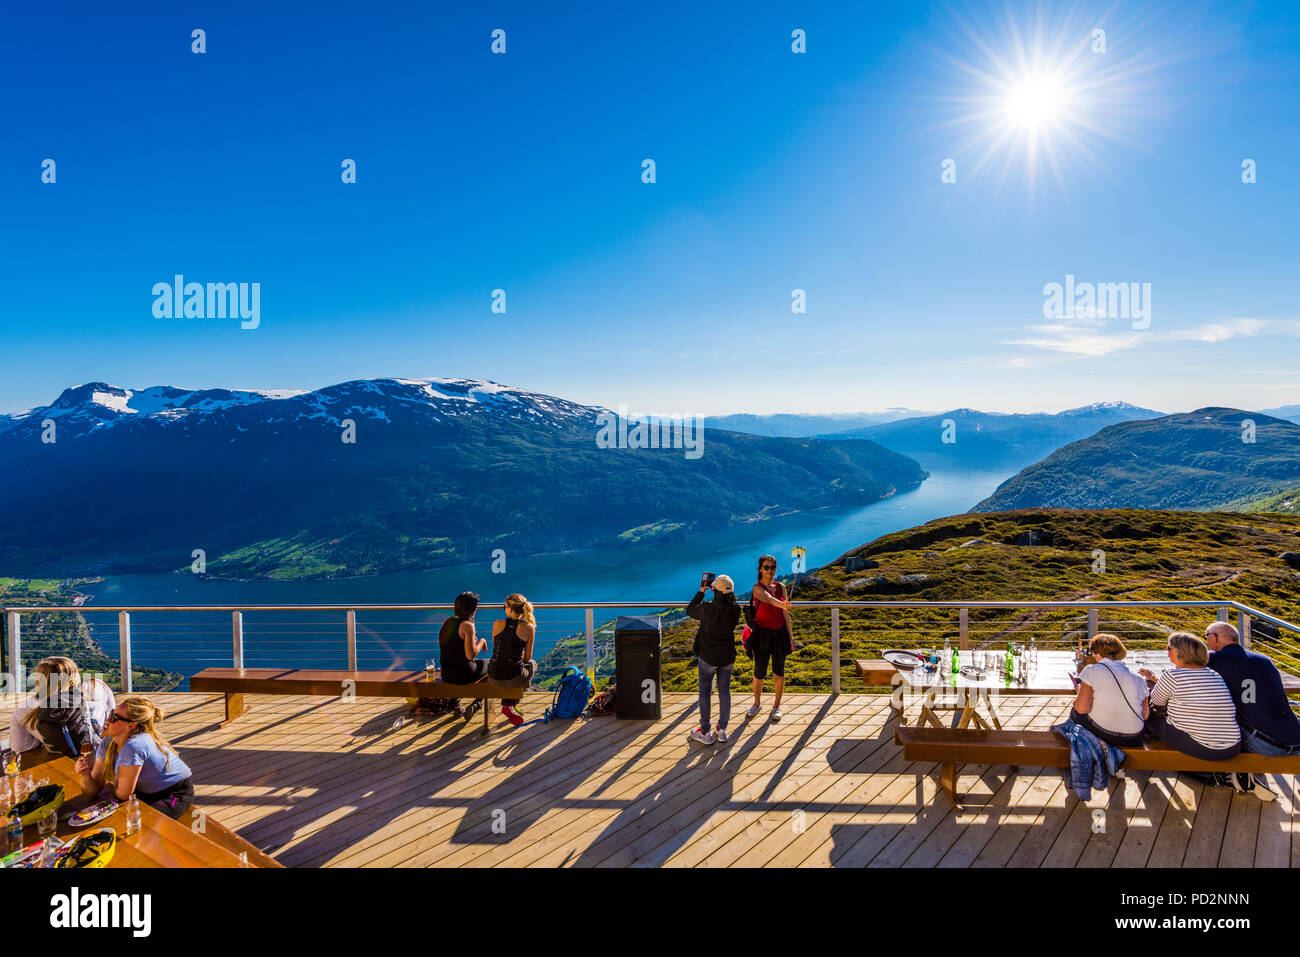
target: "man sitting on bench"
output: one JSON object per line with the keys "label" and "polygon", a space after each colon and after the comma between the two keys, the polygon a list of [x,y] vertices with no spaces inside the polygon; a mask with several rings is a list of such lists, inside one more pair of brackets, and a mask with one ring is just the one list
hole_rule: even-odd
{"label": "man sitting on bench", "polygon": [[[1239,642],[1239,631],[1228,622],[1216,622],[1206,629],[1205,638],[1210,650],[1209,667],[1220,674],[1235,702],[1237,719],[1241,729],[1243,751],[1269,755],[1300,755],[1300,722],[1290,707],[1279,672],[1267,656],[1245,649]],[[1235,784],[1238,790],[1251,790],[1263,800],[1273,800],[1276,796],[1262,774],[1253,777],[1237,772]]]}

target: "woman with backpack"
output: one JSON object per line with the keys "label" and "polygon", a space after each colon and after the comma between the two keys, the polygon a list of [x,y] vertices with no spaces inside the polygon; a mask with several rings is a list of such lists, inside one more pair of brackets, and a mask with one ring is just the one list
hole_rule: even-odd
{"label": "woman with backpack", "polygon": [[[523,676],[530,680],[535,672],[537,663],[531,658],[536,634],[535,619],[532,605],[522,594],[511,594],[505,600],[504,607],[507,617],[493,623],[493,652],[488,668],[489,677],[497,681],[512,682]],[[517,708],[520,699],[503,699],[502,713],[515,727],[523,724],[523,715]]]}
{"label": "woman with backpack", "polygon": [[758,563],[758,580],[751,590],[750,612],[752,616],[750,646],[754,660],[754,676],[753,683],[754,703],[747,713],[751,718],[760,714],[762,690],[770,660],[774,679],[774,703],[771,716],[773,721],[781,720],[780,703],[784,686],[784,668],[786,656],[795,652],[792,623],[790,616],[791,606],[782,583],[775,581],[776,559],[771,555],[762,555]]}
{"label": "woman with backpack", "polygon": [[[730,713],[730,680],[735,658],[734,633],[742,612],[735,598],[733,581],[727,575],[719,575],[710,582],[707,577],[701,582],[701,587],[687,607],[687,614],[700,622],[695,641],[695,650],[698,656],[700,717],[700,726],[690,733],[690,739],[705,745],[727,742],[727,729]],[[719,720],[715,732],[710,733],[710,712],[712,689],[716,677],[719,697]],[[705,589],[712,587],[714,599],[704,602]]]}
{"label": "woman with backpack", "polygon": [[75,662],[68,657],[54,656],[41,660],[35,667],[35,693],[15,709],[10,720],[10,746],[16,751],[28,751],[43,746],[47,752],[76,757],[84,741],[97,747],[108,715],[116,705],[113,692],[101,679],[93,678],[84,681]]}

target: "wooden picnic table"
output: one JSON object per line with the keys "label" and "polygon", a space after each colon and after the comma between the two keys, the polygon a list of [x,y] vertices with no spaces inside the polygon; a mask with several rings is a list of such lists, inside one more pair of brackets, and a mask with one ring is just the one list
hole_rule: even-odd
{"label": "wooden picnic table", "polygon": [[[1007,679],[1004,673],[987,673],[980,677],[964,672],[955,675],[943,668],[938,672],[916,669],[896,668],[893,714],[905,725],[902,701],[908,695],[920,698],[919,727],[928,724],[941,728],[945,726],[935,712],[937,708],[954,710],[952,727],[965,728],[972,724],[985,729],[1002,729],[995,702],[999,697],[1014,695],[1075,695],[1076,687],[1070,676],[1076,674],[1075,652],[1071,651],[1037,651],[1037,664],[1024,680]],[[1130,650],[1122,663],[1135,673],[1144,667],[1157,675],[1172,667],[1165,650]],[[974,650],[959,651],[960,667],[974,666]],[[979,702],[984,702],[989,714],[988,720],[976,710]]]}
{"label": "wooden picnic table", "polygon": [[[35,766],[30,773],[34,781],[48,778],[51,783],[64,785],[66,804],[60,809],[56,834],[61,841],[70,842],[80,836],[111,826],[117,833],[115,853],[107,868],[195,867],[245,867],[238,855],[140,801],[141,827],[134,835],[126,836],[126,802],[122,803],[113,814],[99,822],[80,828],[70,827],[64,814],[64,808],[80,809],[92,802],[82,797],[80,783],[71,758],[61,757]],[[24,828],[24,848],[41,839],[34,822]]]}

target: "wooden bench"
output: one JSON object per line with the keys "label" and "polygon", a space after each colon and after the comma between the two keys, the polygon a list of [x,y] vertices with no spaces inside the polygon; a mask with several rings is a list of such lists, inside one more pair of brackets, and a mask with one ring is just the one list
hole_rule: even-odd
{"label": "wooden bench", "polygon": [[[528,679],[508,683],[487,679],[468,685],[458,685],[427,679],[424,671],[367,671],[254,668],[208,668],[190,677],[191,691],[224,694],[226,719],[220,723],[223,727],[249,710],[245,701],[245,694],[291,695],[377,697],[420,698],[467,698],[492,699],[521,698],[528,688]],[[490,729],[490,708],[483,706],[483,730],[486,735]]]}
{"label": "wooden bench", "polygon": [[867,686],[893,686],[898,670],[886,660],[873,659],[875,660],[856,660],[855,665],[859,675]]}
{"label": "wooden bench", "polygon": [[[903,747],[903,757],[909,761],[935,762],[940,764],[940,786],[960,811],[962,805],[957,790],[957,766],[964,763],[996,765],[1069,768],[1071,747],[1065,738],[1053,731],[952,729],[928,727],[897,727],[894,740]],[[1283,774],[1300,774],[1300,755],[1282,757],[1245,753],[1226,761],[1209,761],[1188,756],[1158,741],[1148,740],[1142,748],[1126,748],[1123,770],[1272,773]]]}
{"label": "wooden bench", "polygon": [[[178,823],[198,833],[246,861],[249,867],[276,868],[284,868],[282,864],[241,837],[235,832],[216,821],[205,812],[201,812],[196,804],[192,806],[177,819]],[[198,825],[194,824],[201,814],[202,823]]]}

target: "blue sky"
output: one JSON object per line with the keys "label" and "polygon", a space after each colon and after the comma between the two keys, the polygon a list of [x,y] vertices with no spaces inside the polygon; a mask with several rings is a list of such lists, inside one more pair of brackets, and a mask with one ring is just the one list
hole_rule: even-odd
{"label": "blue sky", "polygon": [[[923,4],[654,4],[316,4],[293,13],[227,1],[220,4],[32,4],[10,10],[0,52],[6,134],[0,149],[0,291],[7,357],[0,412],[46,403],[67,386],[98,379],[125,386],[311,388],[361,376],[478,376],[598,404],[661,412],[857,411],[894,406],[1031,411],[1120,398],[1167,412],[1215,404],[1256,409],[1299,402],[1300,10],[1292,3]],[[261,282],[261,325],[251,331],[228,319],[155,319],[151,288],[178,273],[195,282]],[[1151,283],[1151,326],[1136,331],[1128,319],[1045,320],[1043,287],[1070,274],[1082,281]],[[1025,120],[1015,98],[1046,85],[1052,100]],[[807,290],[807,314],[790,312],[794,288]],[[492,29],[506,30],[506,54],[490,53]],[[506,290],[507,314],[490,312],[493,289]],[[192,29],[206,30],[207,53],[191,53]],[[357,161],[357,183],[340,182],[343,159]],[[793,29],[806,30],[807,53],[791,52]],[[1256,161],[1257,183],[1241,183],[1244,158]],[[56,183],[41,183],[43,159],[56,160]],[[655,159],[657,182],[641,183],[644,158]],[[1106,52],[1091,51],[1093,29],[1106,30]],[[956,183],[941,182],[941,163],[956,161]]]}

